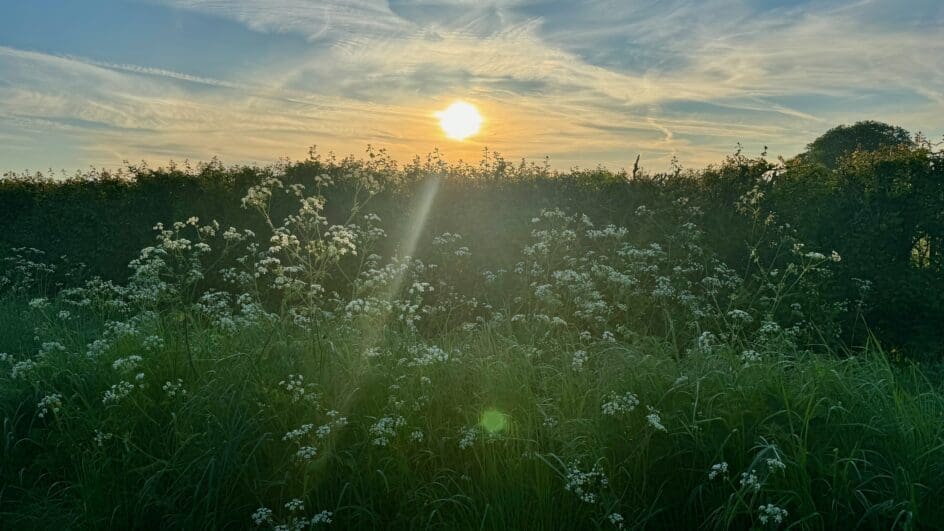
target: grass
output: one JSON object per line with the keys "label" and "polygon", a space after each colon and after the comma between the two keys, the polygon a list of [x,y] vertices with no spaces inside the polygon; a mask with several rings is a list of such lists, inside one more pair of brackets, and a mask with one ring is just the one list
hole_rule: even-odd
{"label": "grass", "polygon": [[[944,491],[944,393],[918,366],[892,365],[876,341],[854,355],[838,347],[815,346],[815,332],[829,325],[777,312],[794,300],[783,286],[805,286],[830,260],[796,254],[791,268],[774,271],[757,262],[754,273],[715,278],[728,270],[697,245],[697,229],[681,225],[660,248],[632,245],[616,232],[598,237],[581,217],[552,212],[540,214],[532,241],[522,250],[521,269],[486,275],[462,269],[461,238],[440,238],[441,255],[426,260],[368,258],[370,227],[360,222],[337,229],[323,225],[309,202],[293,220],[267,221],[276,233],[299,238],[276,248],[191,222],[168,230],[133,264],[135,273],[125,287],[94,282],[38,300],[12,291],[0,300],[4,360],[0,364],[0,413],[3,423],[0,475],[0,528],[135,528],[212,529],[278,526],[405,529],[816,528],[932,528],[944,525],[939,493]],[[247,258],[228,271],[197,242]],[[775,301],[763,295],[772,277],[778,277]],[[212,287],[212,279],[233,280],[227,291]],[[347,278],[344,290],[315,289]],[[265,215],[265,192],[252,194]]]}

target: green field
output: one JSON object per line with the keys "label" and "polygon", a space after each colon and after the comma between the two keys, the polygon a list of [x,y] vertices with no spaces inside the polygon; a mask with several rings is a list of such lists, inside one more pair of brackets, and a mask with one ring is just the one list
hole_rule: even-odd
{"label": "green field", "polygon": [[[479,166],[448,166],[431,160],[400,168],[382,158],[315,160],[269,168],[198,167],[65,183],[11,180],[0,197],[47,197],[73,188],[98,198],[59,203],[63,215],[45,219],[53,228],[73,219],[75,251],[101,261],[86,272],[44,246],[39,220],[10,231],[0,277],[0,529],[243,528],[445,529],[944,528],[944,397],[938,352],[933,318],[899,309],[940,302],[888,298],[920,280],[941,283],[940,254],[909,241],[900,258],[885,260],[877,235],[840,239],[843,217],[830,232],[815,215],[859,215],[878,204],[916,209],[876,183],[938,183],[941,156],[914,146],[846,156],[838,172],[802,159],[771,179],[775,164],[739,155],[701,172],[635,176],[601,170],[562,173],[488,158]],[[123,232],[114,228],[163,182],[166,190],[224,188],[212,203],[197,194],[173,204],[193,207],[194,217],[154,218]],[[107,192],[114,210],[96,212],[108,221],[74,222]],[[126,270],[122,252],[160,221]],[[799,196],[792,191],[824,174],[822,185]],[[937,236],[927,215],[919,220],[931,243]],[[21,203],[17,224],[35,215]],[[32,233],[37,250],[20,248]]]}

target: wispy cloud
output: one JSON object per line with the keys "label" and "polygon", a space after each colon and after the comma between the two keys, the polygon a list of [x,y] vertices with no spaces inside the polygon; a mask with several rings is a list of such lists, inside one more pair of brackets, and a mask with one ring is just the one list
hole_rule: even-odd
{"label": "wispy cloud", "polygon": [[[0,117],[0,135],[47,128],[73,149],[79,162],[110,163],[117,157],[132,159],[201,158],[218,155],[232,161],[269,160],[280,155],[301,156],[312,143],[343,152],[358,151],[367,143],[380,144],[403,158],[440,146],[455,158],[473,158],[485,144],[512,156],[551,157],[559,166],[600,162],[621,166],[640,152],[651,167],[664,168],[674,154],[690,166],[715,161],[740,143],[756,152],[764,145],[789,155],[833,124],[871,118],[893,122],[934,135],[943,133],[944,89],[944,34],[934,29],[944,24],[944,11],[938,2],[910,0],[891,12],[887,2],[705,0],[660,2],[595,0],[575,4],[549,0],[371,0],[310,2],[301,0],[175,0],[160,3],[169,9],[238,22],[254,33],[302,38],[308,45],[261,63],[234,58],[226,76],[174,70],[153,64],[146,54],[136,63],[73,54],[69,49],[50,53],[0,46]],[[449,143],[438,133],[432,113],[458,97],[478,103],[487,118],[483,133],[466,143]],[[6,153],[0,147],[0,160],[28,161],[41,155],[40,148]]]}

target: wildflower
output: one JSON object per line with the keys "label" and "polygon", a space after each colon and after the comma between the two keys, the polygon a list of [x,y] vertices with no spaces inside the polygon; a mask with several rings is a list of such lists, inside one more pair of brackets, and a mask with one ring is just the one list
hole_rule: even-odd
{"label": "wildflower", "polygon": [[317,452],[317,448],[310,446],[305,446],[298,449],[296,453],[296,457],[301,460],[311,460],[316,456]]}
{"label": "wildflower", "polygon": [[11,372],[11,378],[14,379],[25,378],[38,365],[31,359],[26,359],[13,364]]}
{"label": "wildflower", "polygon": [[414,430],[410,435],[410,440],[414,442],[420,442],[424,439],[424,435],[422,431],[418,430]]}
{"label": "wildflower", "polygon": [[305,400],[312,402],[317,401],[318,395],[313,390],[315,384],[304,384],[304,375],[296,374],[290,374],[286,379],[279,382],[278,385],[290,395],[293,403]]}
{"label": "wildflower", "polygon": [[333,520],[332,521],[333,513],[330,511],[324,510],[313,516],[311,522],[311,526],[322,524],[331,524]]}
{"label": "wildflower", "polygon": [[151,351],[158,350],[164,346],[164,341],[162,337],[155,335],[150,335],[145,337],[143,341],[143,346],[146,350]]}
{"label": "wildflower", "polygon": [[711,331],[703,331],[696,340],[696,345],[697,351],[704,353],[711,353],[717,342],[717,338]]}
{"label": "wildflower", "polygon": [[761,489],[762,485],[761,481],[753,470],[741,474],[740,484],[742,488],[749,490],[758,491]]}
{"label": "wildflower", "polygon": [[769,522],[777,524],[781,524],[788,515],[788,511],[772,504],[766,504],[759,507],[760,514],[759,514],[758,518],[762,524],[766,524]]}
{"label": "wildflower", "polygon": [[624,529],[624,517],[619,513],[614,513],[609,514],[608,518],[609,522],[613,525],[618,529]]}
{"label": "wildflower", "polygon": [[287,432],[283,437],[282,441],[297,441],[302,437],[310,432],[314,428],[314,424],[305,424],[300,427],[294,430]]}
{"label": "wildflower", "polygon": [[582,371],[584,365],[588,359],[588,355],[586,351],[582,350],[577,350],[579,351],[574,352],[572,358],[572,366],[573,370],[578,372]]}
{"label": "wildflower", "polygon": [[229,227],[224,231],[223,236],[224,241],[231,242],[236,242],[241,241],[244,237],[233,227]]}
{"label": "wildflower", "polygon": [[115,360],[112,365],[113,369],[120,372],[130,372],[137,368],[142,360],[142,357],[137,355],[133,355]]}
{"label": "wildflower", "polygon": [[721,462],[713,465],[708,473],[708,479],[713,480],[719,476],[726,476],[729,470],[729,466],[727,462]]}
{"label": "wildflower", "polygon": [[260,526],[264,524],[272,522],[273,511],[270,509],[265,507],[261,507],[252,514],[252,520],[255,525]]}
{"label": "wildflower", "polygon": [[111,388],[104,393],[102,401],[105,405],[117,403],[124,398],[127,397],[134,388],[134,385],[126,381],[122,381],[117,384],[112,385]]}
{"label": "wildflower", "polygon": [[742,310],[737,309],[727,312],[727,317],[737,324],[749,324],[753,321],[753,317],[748,313]]}
{"label": "wildflower", "polygon": [[437,346],[433,346],[419,347],[411,350],[416,356],[407,364],[412,367],[423,367],[432,365],[436,363],[444,363],[450,360],[450,354]]}
{"label": "wildflower", "polygon": [[45,396],[37,405],[38,412],[37,415],[40,418],[44,418],[51,410],[53,414],[58,414],[62,405],[61,398],[62,400],[61,394],[56,393]]}
{"label": "wildflower", "polygon": [[619,414],[629,413],[633,411],[640,403],[637,396],[634,393],[628,392],[622,395],[618,395],[615,393],[610,393],[608,401],[601,406],[602,414],[610,416],[615,416]]}
{"label": "wildflower", "polygon": [[175,382],[168,381],[162,386],[162,390],[166,393],[168,397],[174,398],[178,395],[186,395],[187,391],[183,387],[183,380],[178,378]]}
{"label": "wildflower", "polygon": [[659,412],[651,407],[648,407],[650,413],[646,417],[647,422],[656,430],[666,432],[667,430],[663,424]]}
{"label": "wildflower", "polygon": [[597,491],[608,486],[608,480],[604,474],[602,468],[599,463],[594,464],[593,468],[588,471],[584,471],[580,470],[578,463],[574,462],[567,469],[565,475],[565,490],[572,492],[580,499],[586,503],[592,504],[597,502],[599,497]]}
{"label": "wildflower", "polygon": [[304,510],[304,502],[300,499],[295,498],[285,503],[284,507],[291,512],[299,512]]}
{"label": "wildflower", "polygon": [[672,298],[675,294],[675,288],[671,284],[671,280],[667,277],[661,276],[656,279],[656,288],[652,292],[652,297],[663,298]]}
{"label": "wildflower", "polygon": [[477,435],[477,430],[473,427],[466,430],[463,435],[459,442],[459,449],[467,449],[471,447],[474,443]]}
{"label": "wildflower", "polygon": [[830,260],[837,263],[841,261],[841,257],[839,253],[836,250],[832,251],[830,256]]}
{"label": "wildflower", "polygon": [[774,458],[769,458],[765,461],[769,470],[772,472],[781,471],[785,470],[786,466],[784,462],[778,457],[772,457]]}
{"label": "wildflower", "polygon": [[406,420],[401,416],[395,417],[390,416],[380,417],[370,428],[369,432],[373,437],[372,444],[379,446],[387,446],[392,438],[396,437],[396,430],[406,424]]}
{"label": "wildflower", "polygon": [[740,359],[744,364],[745,367],[749,366],[752,362],[753,363],[757,362],[761,360],[761,354],[754,350],[749,349],[744,351],[740,354]]}

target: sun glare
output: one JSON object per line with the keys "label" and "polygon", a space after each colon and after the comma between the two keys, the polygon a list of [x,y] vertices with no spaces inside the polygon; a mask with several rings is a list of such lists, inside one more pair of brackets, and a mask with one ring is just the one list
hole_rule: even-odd
{"label": "sun glare", "polygon": [[435,113],[440,121],[440,125],[447,137],[456,140],[463,140],[477,133],[483,122],[483,118],[475,106],[465,102],[460,101],[454,103],[444,110]]}

